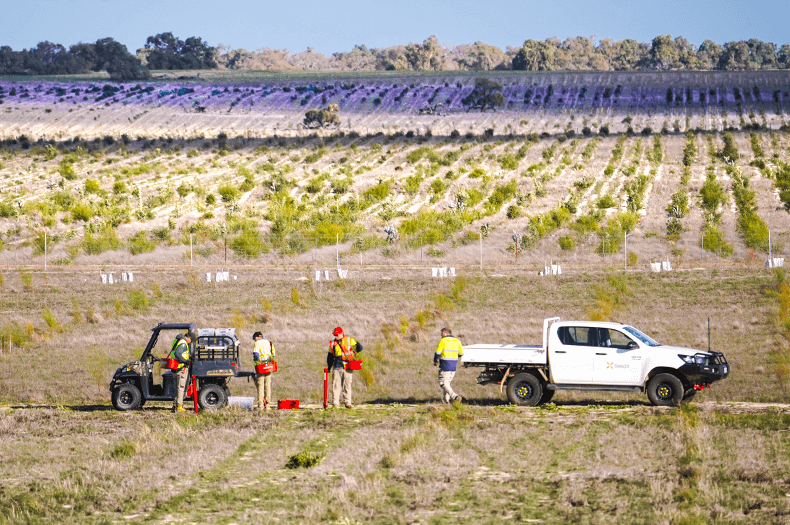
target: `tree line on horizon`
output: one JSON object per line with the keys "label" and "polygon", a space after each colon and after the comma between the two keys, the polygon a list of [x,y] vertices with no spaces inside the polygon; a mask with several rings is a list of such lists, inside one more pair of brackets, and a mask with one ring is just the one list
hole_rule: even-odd
{"label": "tree line on horizon", "polygon": [[763,70],[790,69],[790,44],[778,45],[756,39],[729,42],[722,45],[707,39],[697,48],[683,37],[657,36],[649,44],[630,39],[616,41],[604,38],[597,43],[590,37],[573,37],[562,41],[554,37],[542,41],[527,39],[521,47],[508,46],[506,50],[480,42],[449,48],[441,45],[434,35],[419,43],[393,46],[381,49],[357,45],[350,51],[324,55],[309,48],[303,52],[291,53],[284,49],[263,48],[253,51],[231,48],[222,44],[214,48],[197,36],[182,40],[168,32],[148,37],[144,46],[131,55],[125,46],[110,38],[99,39],[94,43],[79,43],[69,47],[45,41],[33,48],[14,51],[8,46],[0,46],[0,75],[64,75],[106,71],[112,79],[149,79],[151,70],[186,70],[209,69],[321,71],[373,71],[377,70],[404,71],[572,71]]}

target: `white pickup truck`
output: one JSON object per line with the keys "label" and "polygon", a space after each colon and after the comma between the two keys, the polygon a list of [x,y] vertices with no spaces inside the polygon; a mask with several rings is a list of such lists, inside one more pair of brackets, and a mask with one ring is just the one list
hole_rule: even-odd
{"label": "white pickup truck", "polygon": [[464,347],[463,367],[484,367],[477,379],[478,384],[498,383],[501,387],[505,385],[508,398],[514,405],[535,406],[549,401],[557,390],[646,392],[651,403],[658,406],[676,406],[713,382],[728,376],[730,368],[723,354],[660,344],[634,327],[614,322],[561,321],[557,318],[544,319],[543,346],[491,344],[475,344]]}

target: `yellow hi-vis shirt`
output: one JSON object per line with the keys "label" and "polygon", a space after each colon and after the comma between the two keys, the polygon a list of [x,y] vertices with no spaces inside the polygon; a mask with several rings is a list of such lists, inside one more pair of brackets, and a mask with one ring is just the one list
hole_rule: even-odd
{"label": "yellow hi-vis shirt", "polygon": [[445,336],[440,341],[434,354],[440,358],[440,369],[443,371],[456,371],[458,358],[463,355],[463,347],[459,340],[451,336]]}
{"label": "yellow hi-vis shirt", "polygon": [[255,342],[253,350],[253,356],[258,355],[256,360],[254,356],[254,365],[266,363],[272,361],[276,354],[276,352],[271,342],[265,339],[260,339]]}

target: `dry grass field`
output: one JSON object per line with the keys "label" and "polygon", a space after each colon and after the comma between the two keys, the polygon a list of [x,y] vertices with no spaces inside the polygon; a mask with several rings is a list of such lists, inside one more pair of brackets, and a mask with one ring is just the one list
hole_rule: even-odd
{"label": "dry grass field", "polygon": [[[133,283],[100,285],[93,271],[3,272],[4,322],[20,328],[20,344],[0,355],[0,453],[4,458],[0,474],[0,522],[44,523],[199,522],[222,523],[497,523],[507,519],[543,523],[785,523],[790,512],[787,494],[790,410],[787,389],[773,363],[781,346],[778,328],[777,274],[744,270],[684,271],[665,274],[575,273],[551,279],[513,270],[489,275],[471,270],[453,280],[418,277],[406,270],[351,272],[347,281],[317,282],[306,279],[305,270],[234,269],[237,281],[207,284],[188,268],[140,272]],[[708,316],[712,322],[711,347],[727,354],[733,374],[679,409],[654,409],[640,394],[558,393],[553,403],[537,409],[512,408],[495,387],[477,387],[473,369],[461,369],[455,384],[466,400],[462,406],[442,407],[431,357],[440,326],[450,325],[463,342],[537,342],[545,314],[585,319],[601,308],[612,310],[612,317],[642,327],[658,340],[705,349]],[[250,368],[250,334],[260,328],[278,347],[280,370],[273,379],[276,399],[299,399],[307,409],[258,414],[236,408],[175,416],[162,402],[128,414],[111,409],[107,384],[116,367],[139,356],[151,325],[174,320],[195,322],[200,326],[235,326],[242,341],[243,368]],[[324,354],[329,331],[338,323],[364,344],[365,371],[355,378],[355,410],[320,411]],[[231,382],[232,395],[252,396],[253,384]]]}
{"label": "dry grass field", "polygon": [[[790,524],[790,348],[790,296],[785,272],[763,268],[768,255],[786,257],[790,227],[780,185],[789,154],[784,114],[784,77],[556,74],[516,80],[577,90],[585,83],[614,86],[627,81],[664,97],[665,87],[702,82],[682,103],[557,107],[427,116],[404,110],[350,108],[337,131],[298,130],[305,108],[256,105],[254,111],[194,113],[172,104],[59,104],[6,99],[0,109],[0,458],[0,523],[377,523],[418,524],[527,522],[531,523]],[[710,347],[727,355],[733,373],[678,409],[655,409],[642,394],[560,392],[543,408],[513,408],[496,386],[477,386],[475,369],[461,369],[453,383],[465,403],[442,407],[431,358],[442,326],[450,326],[463,343],[539,343],[544,317],[607,318],[635,325],[661,342],[703,349]],[[140,356],[152,327],[161,322],[193,322],[200,327],[234,327],[242,343],[242,368],[251,369],[251,334],[259,329],[277,346],[280,369],[273,378],[274,398],[299,399],[305,410],[259,414],[232,407],[215,412],[174,415],[160,402],[126,414],[112,410],[108,385],[116,368]],[[364,344],[364,368],[354,379],[355,410],[321,411],[326,345],[336,325]],[[746,97],[758,82],[765,95],[780,90],[779,102],[726,103],[703,107],[688,101],[714,85],[732,99],[732,84]],[[99,274],[130,272],[135,280],[102,285]],[[253,396],[253,382],[232,380],[232,396]],[[561,264],[563,275],[542,278],[537,273],[549,262]],[[453,265],[457,278],[431,278],[431,269]],[[206,282],[205,273],[229,270],[230,282]],[[673,272],[650,273],[649,262],[671,261]],[[428,78],[425,84],[468,82],[469,78]],[[724,157],[734,148],[740,155],[732,166]],[[386,240],[387,224],[396,228],[399,238]],[[329,280],[315,280],[315,271],[331,270]],[[338,281],[337,262],[349,275]],[[299,83],[290,77],[265,82]]]}

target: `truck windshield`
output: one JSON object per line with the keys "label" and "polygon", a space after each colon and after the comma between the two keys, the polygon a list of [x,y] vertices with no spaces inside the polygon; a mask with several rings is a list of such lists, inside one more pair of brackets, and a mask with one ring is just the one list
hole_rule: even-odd
{"label": "truck windshield", "polygon": [[645,344],[652,347],[660,346],[660,344],[645,334],[634,328],[626,325],[623,329],[638,339]]}

